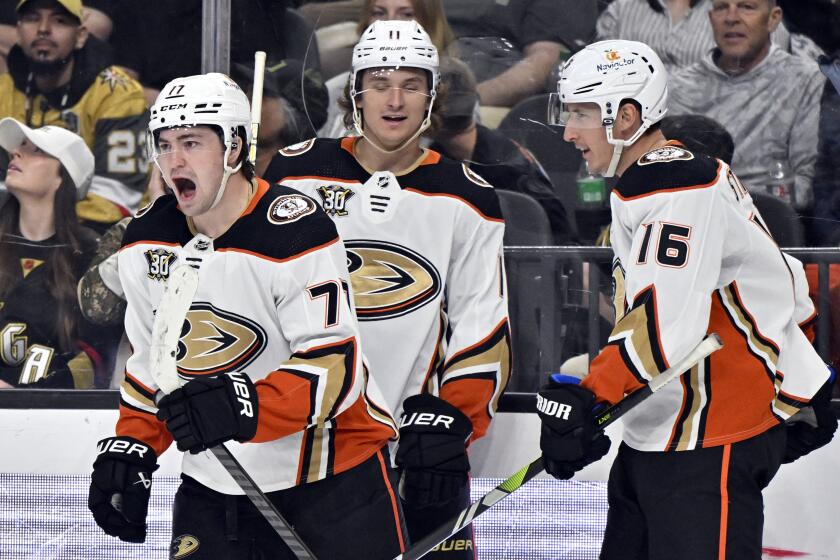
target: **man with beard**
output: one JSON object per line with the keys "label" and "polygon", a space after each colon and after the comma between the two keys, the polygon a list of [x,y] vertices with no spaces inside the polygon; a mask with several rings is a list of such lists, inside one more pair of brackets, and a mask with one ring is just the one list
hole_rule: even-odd
{"label": "man with beard", "polygon": [[20,0],[17,5],[18,21],[17,25],[18,43],[10,52],[8,59],[9,73],[0,77],[0,117],[13,117],[33,128],[54,124],[81,135],[96,157],[95,175],[87,197],[78,203],[77,214],[86,224],[100,230],[137,210],[144,189],[147,167],[144,155],[145,128],[148,118],[141,86],[122,71],[110,65],[107,46],[90,35],[81,22],[83,8],[80,0]]}

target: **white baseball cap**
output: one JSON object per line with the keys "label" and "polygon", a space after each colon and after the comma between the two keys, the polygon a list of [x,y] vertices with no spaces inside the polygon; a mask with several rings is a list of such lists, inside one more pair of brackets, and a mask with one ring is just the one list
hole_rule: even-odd
{"label": "white baseball cap", "polygon": [[86,195],[94,173],[94,156],[82,138],[73,132],[57,126],[46,126],[36,129],[32,129],[12,118],[8,117],[0,120],[0,147],[9,152],[16,149],[27,139],[45,153],[59,160],[71,178],[76,188],[78,200],[84,199]]}

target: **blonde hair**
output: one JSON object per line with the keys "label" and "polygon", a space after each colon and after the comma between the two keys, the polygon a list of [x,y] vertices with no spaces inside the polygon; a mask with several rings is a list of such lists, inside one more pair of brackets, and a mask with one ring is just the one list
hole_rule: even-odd
{"label": "blonde hair", "polygon": [[[441,55],[453,48],[456,37],[449,24],[445,14],[443,0],[410,0],[414,14],[414,18],[426,31]],[[360,36],[371,23],[376,0],[365,0],[362,9],[358,26],[358,32]]]}

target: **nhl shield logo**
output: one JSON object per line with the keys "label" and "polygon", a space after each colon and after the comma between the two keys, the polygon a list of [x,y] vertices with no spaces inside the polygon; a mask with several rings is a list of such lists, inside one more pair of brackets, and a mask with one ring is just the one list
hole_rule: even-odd
{"label": "nhl shield logo", "polygon": [[318,187],[317,191],[322,200],[322,206],[326,213],[331,216],[347,216],[348,212],[346,208],[346,204],[349,199],[354,196],[355,192],[348,187],[336,184],[331,184]]}
{"label": "nhl shield logo", "polygon": [[170,251],[162,249],[154,249],[143,252],[147,261],[148,267],[147,277],[157,281],[164,281],[168,279],[170,270],[173,263],[177,260],[177,256]]}
{"label": "nhl shield logo", "polygon": [[271,203],[267,212],[268,220],[272,223],[280,225],[294,222],[307,215],[312,214],[316,209],[316,203],[311,199],[302,195],[292,194],[279,196]]}

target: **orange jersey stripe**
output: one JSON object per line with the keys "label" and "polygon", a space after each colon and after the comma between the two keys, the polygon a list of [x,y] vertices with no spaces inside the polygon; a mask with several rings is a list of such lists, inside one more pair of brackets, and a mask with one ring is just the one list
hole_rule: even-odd
{"label": "orange jersey stripe", "polygon": [[175,247],[179,247],[182,245],[178,243],[173,243],[151,240],[140,240],[120,248],[120,251],[139,245],[147,244],[151,245]]}
{"label": "orange jersey stripe", "polygon": [[245,249],[235,248],[222,248],[217,250],[217,252],[232,252],[245,254],[269,261],[279,263],[288,262],[302,257],[310,253],[317,251],[334,244],[341,239],[337,236],[336,238],[319,246],[314,247],[300,253],[281,259],[275,258]]}
{"label": "orange jersey stripe", "polygon": [[159,457],[171,444],[173,439],[163,422],[158,421],[154,415],[121,405],[119,409],[120,415],[116,427],[116,436],[130,436],[146,443],[152,447]]}
{"label": "orange jersey stripe", "polygon": [[401,553],[405,552],[405,544],[402,532],[402,528],[399,514],[399,510],[394,492],[388,476],[387,469],[381,450],[379,450],[376,455],[380,465],[383,477],[391,502],[400,549]]}
{"label": "orange jersey stripe", "polygon": [[726,560],[726,554],[727,533],[728,525],[728,505],[729,501],[728,494],[728,475],[730,459],[731,445],[728,444],[723,447],[723,455],[721,463],[721,477],[720,484],[721,504],[720,523],[719,546],[719,553],[718,560]]}

